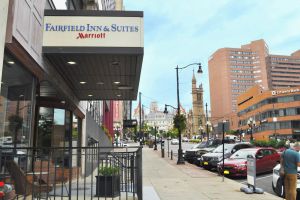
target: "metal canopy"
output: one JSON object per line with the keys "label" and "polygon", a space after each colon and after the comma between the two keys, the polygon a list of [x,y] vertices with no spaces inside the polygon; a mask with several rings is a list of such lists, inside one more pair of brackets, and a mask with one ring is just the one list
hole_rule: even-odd
{"label": "metal canopy", "polygon": [[[75,46],[63,47],[58,45],[56,46],[43,46],[43,54],[62,76],[80,100],[134,100],[137,98],[137,94],[144,52],[143,47],[81,47]],[[77,16],[82,14],[87,15],[91,14],[95,15],[95,11],[88,12],[74,11],[66,11],[69,13],[63,13],[65,15],[75,15]],[[45,11],[45,15],[61,15],[62,12],[56,11]],[[121,12],[104,12],[104,15],[109,16],[116,14],[122,16]],[[129,13],[131,15],[135,15],[137,13]],[[125,12],[125,16],[129,14]],[[99,15],[103,14],[101,11]]]}

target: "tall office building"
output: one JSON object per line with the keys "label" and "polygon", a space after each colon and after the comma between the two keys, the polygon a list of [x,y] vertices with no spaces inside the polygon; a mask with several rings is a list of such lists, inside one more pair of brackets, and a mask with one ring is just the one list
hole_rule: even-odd
{"label": "tall office building", "polygon": [[268,79],[270,89],[275,89],[300,86],[300,50],[299,50],[289,55],[291,56],[281,55],[269,55],[266,60],[267,60],[267,64],[268,74],[269,78]]}
{"label": "tall office building", "polygon": [[208,63],[209,67],[210,91],[212,119],[214,120],[223,118],[230,115],[230,113],[237,111],[237,96],[238,96],[254,85],[258,85],[266,90],[271,89],[300,86],[300,79],[298,78],[300,74],[300,51],[297,51],[290,56],[274,55],[270,55],[268,46],[263,39],[259,40],[253,41],[250,44],[242,45],[241,48],[222,48],[217,50],[210,58]]}
{"label": "tall office building", "polygon": [[115,10],[116,8],[116,0],[101,0],[102,11],[103,10]]}

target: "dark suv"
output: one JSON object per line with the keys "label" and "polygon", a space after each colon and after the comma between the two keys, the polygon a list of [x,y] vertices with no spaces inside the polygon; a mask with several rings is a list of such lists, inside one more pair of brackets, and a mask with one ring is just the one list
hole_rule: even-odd
{"label": "dark suv", "polygon": [[185,151],[185,160],[191,163],[197,164],[197,158],[199,158],[204,154],[210,152],[212,152],[215,148],[221,144],[222,144],[222,140],[218,139],[214,139],[216,140],[212,140],[204,141],[196,145],[190,149]]}

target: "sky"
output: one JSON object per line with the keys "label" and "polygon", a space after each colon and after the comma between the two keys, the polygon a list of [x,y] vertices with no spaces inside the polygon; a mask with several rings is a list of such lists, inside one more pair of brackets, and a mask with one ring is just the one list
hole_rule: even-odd
{"label": "sky", "polygon": [[[142,92],[142,104],[149,108],[150,102],[156,100],[161,108],[166,104],[170,104],[176,106],[176,66],[182,67],[195,62],[201,62],[204,74],[196,74],[197,66],[194,67],[198,85],[202,83],[204,88],[204,103],[210,104],[208,69],[208,59],[217,49],[225,47],[239,47],[243,44],[247,44],[254,40],[263,39],[268,43],[270,54],[280,54],[289,55],[300,48],[300,0],[294,0],[184,0],[124,0],[125,11],[135,10],[144,11],[144,57],[140,82],[139,91]],[[180,86],[180,102],[186,110],[192,108],[191,81],[193,71],[193,67],[190,67],[179,72]],[[134,107],[138,103],[134,102]]]}
{"label": "sky", "polygon": [[[208,70],[208,59],[217,49],[225,47],[239,47],[243,44],[247,44],[254,40],[263,39],[268,43],[270,54],[280,54],[289,55],[300,48],[300,0],[295,0],[184,0],[124,0],[125,10],[129,11],[133,10],[144,11],[144,57],[140,81],[139,90],[142,94],[142,104],[149,108],[150,101],[157,101],[162,110],[165,104],[177,105],[176,92],[176,66],[182,67],[191,63],[200,62],[202,63],[203,74],[197,74],[197,67],[194,66],[195,73],[198,85],[202,83],[204,90],[204,104],[207,102],[210,108],[210,102]],[[180,97],[181,105],[187,110],[191,109],[192,105],[191,84],[191,80],[193,72],[193,66],[180,71],[179,75],[180,83]],[[64,7],[64,0],[53,0]],[[138,103],[135,101],[132,106],[136,107]]]}

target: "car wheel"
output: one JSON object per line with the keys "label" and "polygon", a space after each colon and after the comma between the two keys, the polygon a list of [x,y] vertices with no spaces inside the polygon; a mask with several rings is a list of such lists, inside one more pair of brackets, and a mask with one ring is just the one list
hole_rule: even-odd
{"label": "car wheel", "polygon": [[276,187],[275,189],[274,184],[272,180],[272,189],[275,194],[276,192]]}
{"label": "car wheel", "polygon": [[[281,197],[284,197],[284,189],[283,182],[282,178],[279,178],[277,181],[275,191],[276,194]],[[272,185],[273,187],[273,184]]]}

